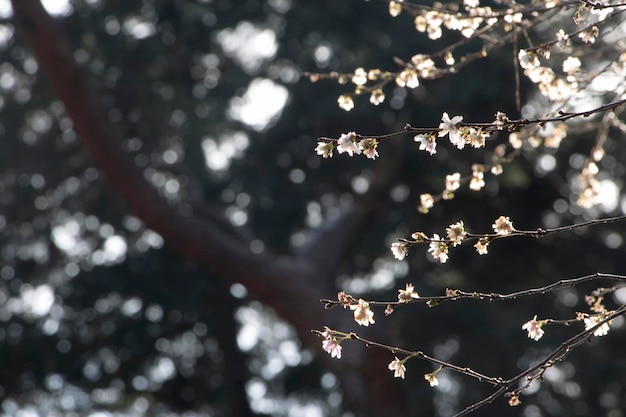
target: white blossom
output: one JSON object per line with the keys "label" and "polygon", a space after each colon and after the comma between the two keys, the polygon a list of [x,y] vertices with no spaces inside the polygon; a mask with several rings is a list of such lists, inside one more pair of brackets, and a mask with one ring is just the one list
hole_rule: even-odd
{"label": "white blossom", "polygon": [[528,334],[528,337],[536,341],[537,341],[545,334],[542,328],[542,323],[537,321],[535,315],[533,319],[523,324],[522,327],[523,330],[527,330]]}
{"label": "white blossom", "polygon": [[509,235],[515,230],[511,221],[509,217],[501,216],[492,224],[493,230],[499,235]]}
{"label": "white blossom", "polygon": [[355,132],[350,132],[341,135],[337,142],[337,149],[338,153],[342,153],[347,152],[351,157],[354,154],[360,154],[361,150],[356,142],[357,136]]}
{"label": "white blossom", "polygon": [[432,135],[417,134],[414,138],[415,142],[420,142],[419,150],[424,150],[428,152],[432,155],[436,153],[436,138]]}
{"label": "white blossom", "polygon": [[360,325],[365,326],[369,326],[369,324],[374,324],[375,322],[373,318],[374,313],[369,309],[369,303],[360,298],[357,305],[350,305],[350,309],[354,311],[354,318],[356,322]]}
{"label": "white blossom", "polygon": [[454,145],[459,149],[463,149],[465,145],[465,139],[461,136],[457,126],[464,118],[461,116],[456,116],[450,119],[446,111],[442,116],[442,121],[439,126],[438,137],[444,137],[445,135],[449,135],[450,142]]}
{"label": "white blossom", "polygon": [[394,377],[399,377],[403,379],[405,378],[405,375],[406,369],[402,361],[395,357],[393,361],[388,365],[388,369],[393,371],[394,373]]}
{"label": "white blossom", "polygon": [[445,263],[448,259],[448,246],[445,242],[439,241],[441,240],[438,234],[434,234],[431,242],[429,246],[428,252],[430,252],[433,257],[441,263]]}

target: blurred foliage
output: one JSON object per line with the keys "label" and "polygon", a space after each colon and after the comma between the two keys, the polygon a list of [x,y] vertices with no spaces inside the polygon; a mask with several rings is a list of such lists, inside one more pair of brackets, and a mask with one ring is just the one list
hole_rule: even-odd
{"label": "blurred foliage", "polygon": [[[289,325],[249,297],[244,289],[202,272],[167,249],[168,244],[129,213],[82,148],[62,105],[51,92],[18,31],[0,46],[0,277],[0,398],[2,415],[16,415],[20,408],[44,415],[89,415],[99,410],[126,415],[169,415],[169,411],[194,415],[233,415],[231,396],[245,385],[253,410],[276,415],[340,415],[341,405],[334,377],[323,370],[313,357],[321,352],[301,347]],[[387,102],[376,108],[358,100],[356,109],[346,114],[335,105],[343,86],[300,79],[300,71],[349,71],[357,66],[391,68],[394,56],[404,58],[435,47],[413,32],[409,18],[388,18],[384,2],[312,0],[215,0],[71,1],[71,9],[56,17],[112,126],[124,139],[124,147],[154,186],[184,213],[192,203],[225,213],[234,224],[246,225],[258,235],[257,249],[270,248],[280,253],[298,253],[323,222],[355,198],[354,180],[371,177],[378,162],[341,158],[322,160],[314,155],[315,137],[354,130],[375,135],[399,129],[405,123],[434,126],[444,110],[474,120],[491,120],[497,110],[515,113],[511,50],[469,67],[458,76],[430,82],[413,91],[392,88]],[[441,234],[448,223],[463,219],[472,230],[485,232],[500,213],[511,216],[518,228],[541,227],[548,216],[566,224],[586,214],[569,206],[566,178],[571,174],[568,155],[587,152],[591,141],[583,136],[557,157],[557,170],[536,176],[537,152],[527,152],[509,168],[499,183],[491,177],[484,193],[463,192],[425,217],[415,210],[421,192],[438,192],[444,174],[469,168],[472,162],[484,162],[484,153],[442,148],[434,158],[419,151],[410,137],[381,145],[381,153],[396,146],[401,172],[381,204],[378,217],[336,276],[341,287],[379,299],[393,299],[405,280],[414,284],[421,295],[439,294],[446,288],[507,292],[599,271],[623,271],[623,244],[606,246],[609,233],[623,234],[621,224],[537,241],[509,239],[492,244],[488,257],[478,257],[471,247],[456,249],[449,263],[435,266],[418,247],[405,262],[393,261],[387,247],[392,238],[417,230]],[[518,327],[534,315],[569,319],[573,309],[584,310],[583,292],[571,290],[505,305],[462,301],[430,309],[416,305],[376,319],[397,346],[419,349],[487,374],[511,376],[572,334],[575,329],[554,329],[541,344],[532,344]],[[518,415],[620,415],[626,408],[623,326],[575,352],[547,378],[537,395],[524,396]],[[489,394],[489,388],[443,371],[441,389],[431,390],[422,379],[430,367],[410,362],[406,381],[394,381],[386,368],[378,376],[407,394],[413,415],[445,415]],[[248,123],[265,106],[256,94],[253,108],[241,109],[254,82],[273,87],[263,91],[268,109],[287,91],[287,104],[266,120]],[[480,410],[479,415],[514,415],[503,401]],[[616,161],[623,160],[626,147],[617,140],[611,142]],[[15,32],[8,15],[0,24]]]}

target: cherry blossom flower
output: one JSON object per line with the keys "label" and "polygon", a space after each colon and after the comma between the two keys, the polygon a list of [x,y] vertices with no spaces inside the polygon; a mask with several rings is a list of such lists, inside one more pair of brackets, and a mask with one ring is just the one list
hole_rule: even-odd
{"label": "cherry blossom flower", "polygon": [[461,244],[466,235],[466,230],[465,232],[463,220],[453,224],[449,226],[446,230],[448,238],[452,243],[453,247]]}
{"label": "cherry blossom flower", "polygon": [[476,248],[477,252],[479,255],[483,255],[488,253],[488,246],[490,242],[488,239],[479,239],[479,241],[473,246]]}
{"label": "cherry blossom flower", "polygon": [[351,157],[354,154],[360,154],[361,150],[358,145],[356,141],[357,136],[355,132],[350,132],[341,135],[337,142],[338,146],[337,147],[338,154],[339,153],[347,152]]}
{"label": "cherry blossom flower", "polygon": [[369,324],[374,324],[375,322],[373,318],[374,313],[369,309],[369,303],[360,298],[357,305],[350,305],[351,310],[354,310],[354,318],[356,322],[360,325],[365,326],[369,326]]}
{"label": "cherry blossom flower", "polygon": [[416,70],[411,69],[407,68],[400,73],[395,79],[396,83],[399,87],[405,87],[413,89],[419,86],[419,81]]}
{"label": "cherry blossom flower", "polygon": [[456,190],[460,187],[460,181],[461,177],[460,173],[455,173],[450,175],[446,175],[445,186],[445,190],[451,192],[455,191]]}
{"label": "cherry blossom flower", "polygon": [[333,144],[329,142],[319,141],[315,149],[316,153],[324,158],[327,158],[332,157],[332,152],[334,148]]}
{"label": "cherry blossom flower", "polygon": [[578,35],[581,40],[586,43],[595,43],[595,42],[599,35],[599,30],[597,26],[594,26],[589,29],[585,31],[582,32]]}
{"label": "cherry blossom flower", "polygon": [[515,230],[511,221],[509,217],[501,216],[492,224],[493,230],[499,235],[509,235]]}
{"label": "cherry blossom flower", "polygon": [[457,127],[458,124],[463,120],[463,116],[456,116],[450,119],[446,111],[442,116],[442,121],[439,126],[438,137],[444,137],[445,135],[449,135],[449,141],[459,149],[463,149],[465,145],[465,139],[461,135]]}
{"label": "cherry blossom flower", "polygon": [[436,139],[433,135],[429,135],[419,134],[414,137],[415,141],[420,143],[419,150],[424,150],[428,152],[432,155],[436,153]]}
{"label": "cherry blossom flower", "polygon": [[425,193],[420,195],[420,207],[427,210],[433,207],[434,203],[434,199],[432,195],[428,193]]}
{"label": "cherry blossom flower", "polygon": [[475,148],[480,148],[485,146],[485,140],[489,135],[480,129],[470,128],[467,134],[466,142],[471,146]]}
{"label": "cherry blossom flower", "polygon": [[[589,330],[605,319],[602,315],[596,315],[584,318],[585,330]],[[593,335],[598,337],[606,335],[610,329],[609,322],[605,322],[594,331]]]}
{"label": "cherry blossom flower", "polygon": [[577,58],[571,56],[564,60],[564,61],[562,65],[562,68],[564,72],[569,74],[577,72],[580,69],[581,65],[581,61]]}
{"label": "cherry blossom flower", "polygon": [[508,402],[509,406],[517,406],[521,404],[521,402],[519,398],[519,395],[515,394],[517,395],[512,395]]}
{"label": "cherry blossom flower", "polygon": [[524,69],[533,69],[539,66],[540,64],[539,60],[536,55],[532,52],[528,52],[522,48],[518,53],[518,58],[520,65]]}
{"label": "cherry blossom flower", "polygon": [[378,141],[373,138],[368,138],[361,140],[358,144],[359,149],[363,151],[363,153],[366,157],[370,159],[374,159],[379,156],[377,149]]}
{"label": "cherry blossom flower", "polygon": [[354,107],[354,103],[352,97],[348,95],[340,95],[338,99],[338,103],[339,107],[346,111],[351,111]]}
{"label": "cherry blossom flower", "polygon": [[402,7],[400,3],[395,1],[390,1],[389,4],[389,13],[392,17],[396,17],[397,16],[401,13],[402,9]]}
{"label": "cherry blossom flower", "polygon": [[352,82],[356,85],[363,85],[367,83],[367,72],[361,67],[360,67],[356,69],[352,78]]}
{"label": "cherry blossom flower", "polygon": [[484,175],[483,171],[479,170],[473,170],[472,175],[469,186],[470,189],[475,191],[479,191],[485,186]]}
{"label": "cherry blossom flower", "polygon": [[399,260],[403,260],[408,254],[407,246],[405,243],[401,242],[393,242],[391,246],[391,250],[395,258]]}
{"label": "cherry blossom flower", "polygon": [[385,99],[385,95],[382,89],[376,89],[371,92],[370,99],[370,103],[377,105],[381,104]]}
{"label": "cherry blossom flower", "polygon": [[431,387],[434,387],[439,385],[439,382],[436,376],[436,372],[432,372],[424,375],[425,380],[428,381]]}
{"label": "cherry blossom flower", "polygon": [[398,295],[398,299],[401,303],[405,303],[409,302],[413,299],[415,299],[419,298],[419,297],[418,293],[414,291],[414,287],[413,284],[406,283],[406,287],[404,290],[400,289],[398,290],[399,294]]}
{"label": "cherry blossom flower", "polygon": [[543,332],[542,326],[544,322],[536,320],[537,316],[535,315],[533,319],[529,321],[522,325],[522,329],[528,331],[528,337],[536,341],[538,341],[544,334],[544,330]]}
{"label": "cherry blossom flower", "polygon": [[404,365],[404,362],[400,360],[396,357],[395,356],[393,361],[389,363],[388,368],[390,370],[394,372],[394,377],[399,377],[403,379],[405,378],[405,375],[406,369]]}
{"label": "cherry blossom flower", "polygon": [[322,348],[331,355],[331,357],[339,359],[341,358],[342,348],[341,346],[334,337],[328,337],[328,338],[322,341]]}
{"label": "cherry blossom flower", "polygon": [[440,241],[440,238],[438,234],[434,234],[431,242],[429,246],[428,252],[430,252],[433,257],[441,263],[445,263],[448,259],[448,245],[444,242]]}

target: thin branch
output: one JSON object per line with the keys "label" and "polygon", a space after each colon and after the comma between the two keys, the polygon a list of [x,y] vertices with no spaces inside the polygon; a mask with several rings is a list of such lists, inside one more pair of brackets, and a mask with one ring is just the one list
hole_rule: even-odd
{"label": "thin branch", "polygon": [[[506,294],[473,292],[469,292],[453,289],[446,289],[446,295],[438,296],[421,296],[403,301],[367,301],[370,306],[395,306],[413,303],[426,303],[431,307],[447,301],[455,301],[463,299],[486,300],[491,302],[496,301],[504,301],[517,299],[523,297],[538,295],[544,295],[550,292],[565,288],[571,288],[586,282],[602,279],[621,281],[626,282],[626,275],[622,275],[599,272],[575,278],[560,280],[542,287],[527,289]],[[345,306],[345,302],[338,300],[323,299],[319,301],[328,309],[338,306]],[[593,295],[597,296],[614,291],[622,286],[620,286],[605,289],[603,288],[595,290]],[[352,299],[355,305],[357,300]]]}

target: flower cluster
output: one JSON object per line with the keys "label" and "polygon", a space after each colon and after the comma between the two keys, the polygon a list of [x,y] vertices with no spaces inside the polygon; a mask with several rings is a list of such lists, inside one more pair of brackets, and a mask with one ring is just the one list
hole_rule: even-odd
{"label": "flower cluster", "polygon": [[316,153],[324,158],[331,158],[335,148],[339,154],[346,153],[350,156],[363,154],[370,159],[374,159],[379,156],[377,149],[378,144],[378,140],[374,138],[362,138],[354,132],[349,132],[341,135],[336,141],[326,140],[319,140],[315,149]]}
{"label": "flower cluster", "polygon": [[[435,234],[430,238],[422,232],[416,232],[411,235],[412,240],[402,239],[391,244],[391,250],[395,258],[401,260],[405,258],[408,254],[408,248],[414,244],[425,243],[429,244],[428,251],[434,259],[444,264],[449,258],[449,248],[461,245],[465,240],[472,239],[477,239],[477,243],[474,246],[479,255],[483,255],[488,253],[488,245],[494,239],[509,235],[516,231],[510,218],[505,216],[501,216],[496,219],[492,225],[495,234],[471,235],[466,231],[464,221],[459,221],[449,225],[446,229],[446,238],[441,238],[439,234]],[[457,187],[455,175],[450,178],[451,188]],[[423,195],[423,199],[428,199],[428,195]],[[423,201],[422,204],[429,204]]]}

